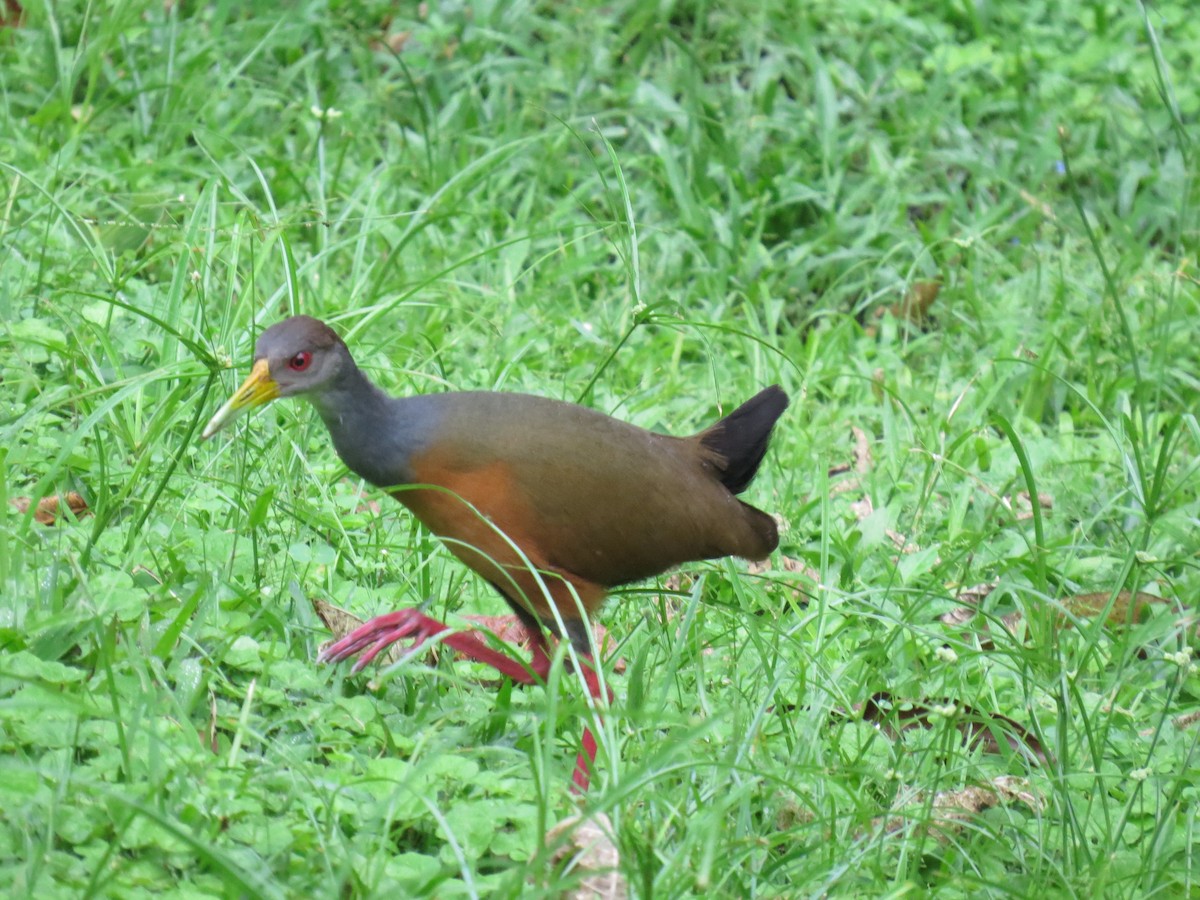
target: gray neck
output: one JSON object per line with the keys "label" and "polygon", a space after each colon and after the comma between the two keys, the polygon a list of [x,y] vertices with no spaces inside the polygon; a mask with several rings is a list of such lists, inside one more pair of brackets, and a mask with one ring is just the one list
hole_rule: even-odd
{"label": "gray neck", "polygon": [[370,382],[352,362],[340,374],[331,387],[308,397],[327,427],[339,456],[352,471],[378,487],[388,487],[413,481],[409,456],[422,445],[415,425],[404,412],[405,400],[390,397]]}

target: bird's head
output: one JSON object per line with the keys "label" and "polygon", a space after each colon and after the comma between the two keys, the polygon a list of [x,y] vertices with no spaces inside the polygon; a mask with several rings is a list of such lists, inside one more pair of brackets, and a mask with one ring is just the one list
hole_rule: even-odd
{"label": "bird's head", "polygon": [[246,412],[262,406],[275,399],[320,391],[334,382],[348,359],[348,352],[341,338],[325,323],[307,316],[295,316],[273,325],[262,333],[256,346],[254,363],[250,374],[229,400],[219,409],[201,434],[204,441],[226,427]]}

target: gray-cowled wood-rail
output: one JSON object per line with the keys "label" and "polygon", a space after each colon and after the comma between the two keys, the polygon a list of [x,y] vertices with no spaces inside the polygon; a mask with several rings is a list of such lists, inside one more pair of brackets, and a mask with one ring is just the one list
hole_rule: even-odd
{"label": "gray-cowled wood-rail", "polygon": [[[654,433],[578,405],[524,394],[479,391],[391,398],[365,378],[337,333],[318,319],[297,315],[266,329],[258,340],[251,374],[205,428],[203,439],[211,437],[246,411],[280,397],[303,396],[317,409],[343,462],[366,481],[393,494],[461,560],[500,592],[531,635],[535,647],[528,667],[487,645],[477,632],[456,631],[412,608],[377,617],[322,651],[321,660],[338,662],[361,653],[354,670],[364,667],[395,641],[409,639],[415,645],[435,637],[465,656],[487,664],[520,683],[545,683],[551,663],[542,629],[570,639],[583,662],[583,677],[594,699],[604,695],[597,674],[589,666],[591,647],[585,616],[595,613],[610,588],[651,577],[684,562],[730,556],[763,560],[779,543],[773,517],[737,499],[754,477],[766,451],[773,426],[789,403],[779,386],[768,387],[700,434],[681,438]],[[573,782],[586,790],[596,751],[594,736],[586,729]]]}

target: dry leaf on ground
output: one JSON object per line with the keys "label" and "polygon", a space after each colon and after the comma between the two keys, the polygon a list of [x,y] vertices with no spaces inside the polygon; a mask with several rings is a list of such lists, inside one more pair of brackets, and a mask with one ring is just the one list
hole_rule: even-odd
{"label": "dry leaf on ground", "polygon": [[[1081,618],[1093,618],[1103,613],[1108,606],[1109,600],[1113,599],[1112,607],[1105,620],[1111,625],[1119,626],[1143,621],[1148,618],[1153,606],[1168,603],[1167,599],[1139,591],[1136,595],[1127,590],[1118,591],[1114,599],[1111,592],[1097,592],[1081,594],[1066,598],[1062,602],[1063,607],[1070,613]],[[1070,627],[1070,620],[1064,620],[1064,627]]]}
{"label": "dry leaf on ground", "polygon": [[922,280],[913,282],[903,299],[899,303],[891,305],[889,309],[892,315],[916,325],[921,325],[925,324],[931,309],[939,294],[942,286],[941,280]]}
{"label": "dry leaf on ground", "polygon": [[1038,813],[1045,807],[1044,801],[1030,790],[1028,781],[1014,776],[998,776],[988,785],[969,785],[954,791],[943,791],[935,794],[930,805],[924,791],[912,789],[901,789],[891,807],[895,814],[909,808],[914,815],[891,815],[874,819],[872,825],[891,833],[899,832],[911,823],[924,828],[940,843],[947,843],[970,820],[986,810],[1002,804],[1021,803]]}
{"label": "dry leaf on ground", "polygon": [[978,606],[999,584],[998,578],[988,582],[979,583],[969,587],[960,589],[956,593],[955,598],[958,602],[970,606]]}
{"label": "dry leaf on ground", "polygon": [[1037,737],[1021,724],[1003,714],[979,712],[968,705],[947,700],[935,701],[911,701],[894,698],[890,692],[882,691],[874,694],[864,703],[855,707],[865,721],[875,725],[890,738],[895,739],[901,732],[915,728],[930,728],[949,717],[953,717],[953,724],[969,746],[980,746],[988,753],[999,753],[1001,737],[1013,751],[1028,750],[1040,763],[1047,763],[1049,756]]}
{"label": "dry leaf on ground", "polygon": [[[769,560],[750,562],[747,570],[750,575],[764,575],[774,570],[797,575],[811,583],[814,589],[820,582],[818,570],[806,565],[803,561],[784,555],[779,555],[777,561],[773,562]],[[811,593],[798,586],[796,580],[789,579],[785,582],[791,585],[791,594],[794,599],[799,599]]]}
{"label": "dry leaf on ground", "polygon": [[897,549],[903,554],[910,554],[918,551],[920,547],[909,542],[905,536],[891,529],[885,529],[885,534]]}
{"label": "dry leaf on ground", "polygon": [[1200,721],[1200,711],[1194,711],[1194,712],[1179,716],[1172,720],[1173,726],[1179,730],[1185,730]]}
{"label": "dry leaf on ground", "polygon": [[[1111,598],[1113,602],[1105,621],[1111,626],[1119,627],[1144,621],[1149,617],[1152,607],[1169,603],[1168,599],[1142,592],[1133,595],[1130,591],[1122,590],[1115,597],[1108,591],[1086,593],[1064,598],[1061,602],[1064,612],[1056,617],[1059,628],[1072,628],[1071,616],[1086,619],[1094,618],[1104,613]],[[986,593],[971,596],[970,605],[954,608],[938,617],[942,623],[951,627],[961,627],[975,619],[979,602]],[[1014,632],[1023,619],[1021,610],[1013,610],[998,619],[1008,631]],[[983,619],[977,629],[981,649],[988,650],[994,649],[994,644],[989,635],[989,624]],[[989,593],[994,584],[977,586],[970,591],[977,591],[986,587]],[[963,592],[958,598],[966,600],[969,592]],[[1180,623],[1186,625],[1190,619]]]}
{"label": "dry leaf on ground", "polygon": [[[867,474],[874,467],[870,439],[864,430],[856,426],[851,426],[851,434],[854,440],[851,462],[836,464],[828,468],[827,473],[830,478],[853,471],[858,475]],[[857,476],[835,483],[830,489],[830,497],[861,489],[861,481]],[[869,505],[870,502],[868,498],[865,502]]]}
{"label": "dry leaf on ground", "polygon": [[[1013,513],[1017,521],[1025,521],[1033,518],[1033,506],[1031,502],[1029,492],[1021,491],[1014,498],[1002,497],[1001,502],[1007,510]],[[1037,496],[1039,508],[1050,512],[1053,508],[1054,504],[1052,496],[1044,492],[1039,492]]]}
{"label": "dry leaf on ground", "polygon": [[851,432],[854,438],[854,470],[860,474],[867,474],[873,468],[873,459],[871,449],[871,441],[864,430],[856,426],[851,426]]}
{"label": "dry leaf on ground", "polygon": [[[34,519],[41,524],[49,526],[55,525],[65,514],[63,507],[72,515],[77,518],[89,513],[88,504],[81,495],[75,492],[67,492],[64,496],[54,495],[45,497],[38,501],[34,513]],[[16,508],[19,512],[24,513],[28,511],[32,502],[30,498],[25,497],[11,498],[9,503]]]}
{"label": "dry leaf on ground", "polygon": [[619,870],[620,856],[612,837],[613,827],[608,817],[600,812],[585,818],[573,816],[563,820],[549,830],[546,836],[546,845],[551,851],[551,858],[556,871],[565,876],[575,875],[580,878],[577,884],[560,895],[565,900],[625,900],[628,896],[628,885]]}
{"label": "dry leaf on ground", "polygon": [[687,592],[695,582],[695,576],[689,573],[683,572],[674,572],[665,578],[662,583],[664,590],[674,592]]}

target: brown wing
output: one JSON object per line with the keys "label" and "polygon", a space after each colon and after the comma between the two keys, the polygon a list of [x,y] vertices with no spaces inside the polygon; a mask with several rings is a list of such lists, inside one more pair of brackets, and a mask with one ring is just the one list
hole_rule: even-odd
{"label": "brown wing", "polygon": [[[649,577],[685,561],[731,555],[761,558],[775,548],[775,528],[769,517],[736,499],[717,479],[709,451],[697,439],[660,436],[580,406],[525,395],[468,393],[439,396],[439,420],[422,451],[412,457],[412,471],[418,481],[442,485],[462,497],[504,530],[535,562],[605,587]],[[444,500],[399,497],[437,533],[454,541],[493,543],[468,511],[458,512]]]}

